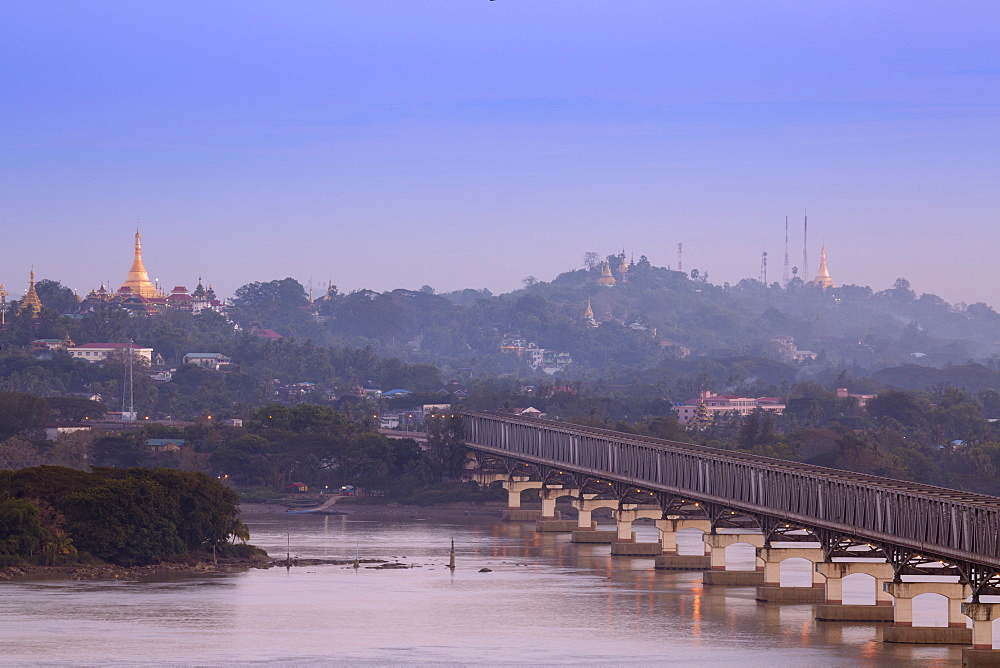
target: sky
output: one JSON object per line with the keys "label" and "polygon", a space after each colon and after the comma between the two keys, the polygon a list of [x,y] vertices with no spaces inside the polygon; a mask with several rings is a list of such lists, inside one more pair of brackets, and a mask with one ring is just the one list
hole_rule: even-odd
{"label": "sky", "polygon": [[105,281],[120,286],[130,266],[135,225],[141,221],[145,265],[154,281],[193,288],[200,276],[224,297],[245,283],[292,277],[321,291],[330,280],[341,289],[488,288],[496,293],[517,289],[529,274],[543,281],[582,265],[584,252],[643,254],[656,265],[677,267],[677,243],[683,243],[683,269],[707,271],[713,284],[759,277],[762,251],[769,252],[768,281],[782,280],[785,216],[790,217],[790,264],[803,270],[803,215],[809,212],[809,277],[825,244],[834,281],[883,289],[905,276],[917,293],[932,292],[952,302],[985,302],[999,308],[1000,162],[1000,2],[770,1],[459,0],[123,3],[33,0],[0,7],[0,279],[14,298],[24,293],[29,270],[85,293]]}

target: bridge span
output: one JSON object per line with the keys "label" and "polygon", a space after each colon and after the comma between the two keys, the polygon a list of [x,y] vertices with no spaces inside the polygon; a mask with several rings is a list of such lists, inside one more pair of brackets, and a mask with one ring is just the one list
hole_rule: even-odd
{"label": "bridge span", "polygon": [[[732,544],[734,531],[744,541],[755,545],[767,571],[767,556],[773,551],[771,543],[818,543],[813,560],[818,573],[830,574],[834,559],[843,573],[862,557],[883,559],[879,580],[900,609],[900,602],[924,592],[912,576],[952,575],[950,599],[970,616],[1000,617],[1000,603],[980,603],[980,595],[1000,595],[1000,498],[791,462],[713,448],[540,419],[497,413],[462,411],[462,442],[478,457],[478,475],[481,481],[502,480],[509,491],[537,488],[543,500],[543,517],[548,517],[557,496],[570,496],[580,513],[579,530],[590,529],[590,508],[613,507],[620,524],[618,534],[610,543],[630,540],[620,523],[642,517],[655,518],[663,536],[666,521],[704,525],[707,546]],[[984,649],[986,627],[982,627],[975,645]],[[897,611],[896,626],[907,626],[905,614]],[[868,572],[879,563],[855,567],[856,572]],[[949,620],[966,631],[964,617]],[[713,555],[711,568],[718,568],[718,561]],[[823,587],[822,577],[813,586]]]}

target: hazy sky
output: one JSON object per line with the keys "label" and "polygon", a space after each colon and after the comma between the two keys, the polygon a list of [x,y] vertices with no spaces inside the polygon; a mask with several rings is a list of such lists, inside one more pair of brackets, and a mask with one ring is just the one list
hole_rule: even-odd
{"label": "hazy sky", "polygon": [[544,281],[581,264],[584,251],[627,251],[676,268],[676,243],[684,242],[684,268],[706,270],[714,283],[758,276],[761,250],[769,251],[769,281],[781,280],[785,215],[792,217],[791,264],[802,266],[802,211],[810,212],[810,274],[815,273],[824,238],[834,280],[885,289],[899,276],[950,301],[984,301],[999,307],[997,249],[1000,202],[1000,2],[765,1],[535,0],[211,2],[32,2],[4,2],[0,15],[0,281],[20,297],[30,268],[84,292],[108,279],[117,287],[129,268],[135,222],[142,221],[146,267],[166,286],[195,284],[200,274],[224,296],[246,282],[288,277],[350,289],[410,287],[514,289],[529,273]]}

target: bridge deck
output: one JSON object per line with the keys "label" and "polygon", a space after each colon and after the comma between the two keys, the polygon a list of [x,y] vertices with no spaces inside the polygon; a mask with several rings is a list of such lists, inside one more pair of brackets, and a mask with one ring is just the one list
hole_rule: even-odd
{"label": "bridge deck", "polygon": [[469,447],[657,491],[662,491],[701,501],[719,503],[733,509],[770,516],[871,541],[894,545],[949,559],[1000,568],[1000,498],[694,445],[551,421],[493,413],[462,412],[466,442]]}

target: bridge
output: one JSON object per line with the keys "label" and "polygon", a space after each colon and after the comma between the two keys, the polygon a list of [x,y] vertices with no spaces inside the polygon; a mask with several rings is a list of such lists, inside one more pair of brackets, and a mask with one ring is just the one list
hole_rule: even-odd
{"label": "bridge", "polygon": [[[914,596],[937,592],[952,601],[948,633],[932,635],[943,641],[992,648],[991,620],[1000,614],[1000,603],[983,603],[979,597],[1000,595],[1000,498],[785,461],[725,450],[509,414],[461,411],[461,441],[477,458],[475,476],[482,482],[501,481],[510,493],[510,516],[516,519],[521,491],[537,488],[542,499],[539,529],[567,530],[566,521],[555,521],[555,499],[569,497],[579,513],[573,540],[587,542],[593,508],[611,508],[618,524],[612,544],[631,543],[631,523],[642,517],[654,520],[660,532],[662,555],[670,556],[677,529],[691,526],[704,530],[708,564],[705,583],[749,584],[747,573],[725,577],[724,557],[715,553],[738,541],[756,546],[764,582],[758,600],[818,602],[817,594],[766,591],[777,588],[777,564],[786,557],[807,558],[815,563],[814,587],[835,606],[838,580],[852,573],[868,573],[882,586],[875,607],[893,605],[893,629],[886,629],[886,638],[915,643],[920,636],[911,626],[909,606]],[[650,549],[633,546],[612,554],[651,554]],[[919,582],[926,575],[951,576],[950,582]],[[962,612],[973,619],[974,643],[967,627]],[[887,613],[850,611],[868,619]]]}

